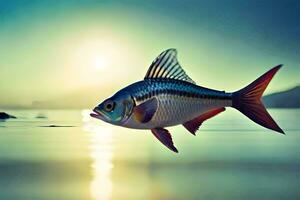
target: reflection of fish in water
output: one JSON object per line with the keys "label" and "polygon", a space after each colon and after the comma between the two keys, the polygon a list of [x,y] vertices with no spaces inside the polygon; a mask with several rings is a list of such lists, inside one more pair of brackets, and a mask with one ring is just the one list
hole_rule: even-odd
{"label": "reflection of fish in water", "polygon": [[260,99],[264,91],[274,75],[280,69],[281,65],[275,67],[264,74],[246,87],[236,92],[230,93],[210,89],[199,86],[186,74],[177,61],[177,51],[174,49],[170,49],[161,53],[153,62],[148,70],[144,80],[132,84],[119,91],[114,95],[97,106],[91,116],[112,124],[130,128],[141,129],[150,129],[156,138],[171,150],[175,152],[178,152],[173,143],[171,135],[165,127],[181,124],[190,132],[195,135],[200,125],[206,120],[225,110],[225,107],[232,107],[237,109],[253,121],[262,126],[281,133],[284,133],[268,113],[265,108]]}

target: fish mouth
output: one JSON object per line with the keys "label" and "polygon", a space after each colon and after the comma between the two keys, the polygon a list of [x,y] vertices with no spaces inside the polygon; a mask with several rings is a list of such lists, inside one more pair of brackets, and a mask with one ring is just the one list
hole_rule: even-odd
{"label": "fish mouth", "polygon": [[104,116],[104,115],[100,113],[102,112],[100,112],[95,108],[94,110],[93,108],[93,113],[90,113],[90,116],[94,118],[96,118],[102,120],[103,120]]}

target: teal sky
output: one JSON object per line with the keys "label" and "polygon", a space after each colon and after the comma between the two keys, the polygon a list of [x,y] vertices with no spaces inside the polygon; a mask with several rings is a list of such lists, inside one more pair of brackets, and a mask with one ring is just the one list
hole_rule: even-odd
{"label": "teal sky", "polygon": [[1,94],[0,105],[4,106],[29,105],[36,101],[58,107],[71,106],[89,107],[123,87],[135,81],[142,79],[153,59],[162,51],[168,48],[177,48],[179,55],[179,61],[189,75],[200,85],[220,90],[233,91],[244,86],[272,67],[278,64],[284,64],[284,66],[271,83],[266,93],[287,89],[300,84],[299,78],[300,72],[300,1],[279,1],[264,0],[244,1],[233,0],[219,1],[178,1],[65,1],[11,1],[0,1],[0,78],[1,82],[0,89]]}

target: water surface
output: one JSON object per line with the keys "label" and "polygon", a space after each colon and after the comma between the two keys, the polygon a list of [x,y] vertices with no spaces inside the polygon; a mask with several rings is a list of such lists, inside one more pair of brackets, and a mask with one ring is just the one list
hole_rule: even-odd
{"label": "water surface", "polygon": [[[85,200],[154,199],[162,200],[169,199],[226,199],[230,200],[237,199],[300,199],[300,193],[299,187],[300,181],[300,127],[299,122],[300,110],[292,109],[283,110],[275,109],[269,111],[286,133],[285,136],[268,130],[255,124],[236,111],[230,109],[206,122],[200,129],[196,137],[190,134],[181,126],[169,128],[180,154],[174,154],[162,145],[151,135],[150,131],[132,130],[108,125],[89,117],[89,110],[12,110],[7,112],[19,118],[0,122],[0,199],[28,200],[37,199],[81,199]],[[36,118],[42,112],[47,118]]]}

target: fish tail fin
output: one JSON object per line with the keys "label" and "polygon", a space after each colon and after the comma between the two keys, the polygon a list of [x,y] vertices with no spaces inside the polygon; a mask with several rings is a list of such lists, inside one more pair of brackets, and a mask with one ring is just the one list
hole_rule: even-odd
{"label": "fish tail fin", "polygon": [[264,74],[247,86],[240,90],[233,93],[232,96],[232,106],[241,112],[254,122],[264,127],[278,132],[284,134],[283,130],[280,128],[267,111],[261,100],[263,94],[269,83],[278,70],[283,66],[279,65],[270,70]]}

